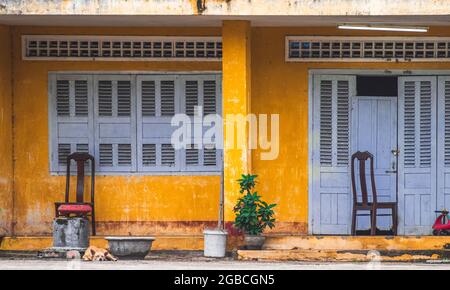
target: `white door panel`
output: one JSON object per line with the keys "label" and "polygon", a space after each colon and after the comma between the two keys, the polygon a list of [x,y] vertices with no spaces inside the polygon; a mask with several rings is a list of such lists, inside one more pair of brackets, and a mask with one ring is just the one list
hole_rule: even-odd
{"label": "white door panel", "polygon": [[313,108],[314,112],[313,147],[313,190],[311,214],[312,220],[312,234],[350,234],[350,199],[349,162],[350,140],[349,128],[350,124],[350,100],[355,94],[355,76],[338,76],[322,75],[314,78],[314,95]]}
{"label": "white door panel", "polygon": [[[363,152],[368,151],[374,155],[374,170],[378,201],[383,202],[391,202],[396,201],[397,183],[397,158],[392,151],[397,149],[397,97],[355,97],[352,102],[352,153],[359,151]],[[377,219],[377,228],[385,230],[391,229],[392,219],[390,216],[379,216]],[[370,216],[359,216],[357,219],[357,230],[370,229]],[[369,196],[372,196],[370,181],[370,173],[369,162],[366,162],[366,179],[368,183]],[[379,210],[379,214],[391,214],[390,210]],[[359,182],[357,182],[357,193],[361,194]],[[355,180],[359,180],[358,173]],[[361,202],[362,197],[358,198]],[[360,214],[365,212],[357,212]]]}
{"label": "white door panel", "polygon": [[436,178],[437,174],[436,157],[436,127],[437,123],[436,96],[436,77],[399,77],[399,143],[400,147],[399,170],[399,234],[410,235],[425,235],[430,234],[437,202]]}

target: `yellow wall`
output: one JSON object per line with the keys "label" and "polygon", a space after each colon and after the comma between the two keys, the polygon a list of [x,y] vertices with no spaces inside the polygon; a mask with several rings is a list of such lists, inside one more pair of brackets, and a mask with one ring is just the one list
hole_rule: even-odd
{"label": "yellow wall", "polygon": [[[450,63],[286,63],[284,57],[285,35],[378,35],[364,32],[350,34],[330,28],[251,28],[251,91],[251,109],[253,113],[280,113],[280,154],[277,160],[261,161],[259,149],[252,153],[252,171],[260,176],[258,191],[271,202],[279,203],[276,210],[278,221],[275,231],[302,234],[307,234],[308,206],[308,69],[315,68],[450,69]],[[166,28],[162,29],[126,28],[103,29],[97,28],[47,28],[15,27],[14,32],[14,67],[15,161],[16,230],[18,235],[38,235],[50,233],[53,214],[53,202],[63,199],[64,177],[49,176],[48,159],[48,138],[47,77],[49,71],[158,71],[221,70],[221,63],[197,62],[58,62],[21,61],[21,34],[89,34],[144,35],[220,35],[221,28]],[[218,215],[219,177],[191,176],[141,177],[106,176],[97,178],[97,217],[99,221],[99,234],[199,234],[205,226],[213,226]],[[428,35],[450,36],[450,28],[433,28]],[[243,69],[248,66],[234,64]],[[227,89],[223,95],[231,95]],[[236,48],[244,46],[236,43]],[[233,46],[224,49],[233,50]],[[230,204],[226,210],[231,211]]]}
{"label": "yellow wall", "polygon": [[13,174],[12,151],[12,105],[11,76],[11,38],[10,29],[4,26],[0,26],[0,143],[1,141],[0,150],[0,236],[10,234],[12,225],[11,223],[13,214]]}
{"label": "yellow wall", "polygon": [[[120,28],[108,29],[80,28],[64,29],[36,28],[14,28],[14,60],[15,72],[14,76],[15,106],[15,165],[16,179],[15,187],[17,220],[16,235],[42,235],[51,233],[51,222],[54,215],[53,202],[63,200],[65,182],[64,177],[50,176],[49,171],[48,148],[48,71],[162,71],[221,70],[221,63],[215,62],[58,62],[22,61],[20,53],[21,47],[21,34],[97,34],[120,35],[220,35],[220,29],[186,29],[182,28],[150,29],[132,29]],[[220,176],[200,177],[184,176],[148,177],[99,176],[97,180],[96,193],[96,205],[99,235],[124,234],[189,234],[201,233],[205,226],[214,226],[218,213],[218,201],[220,185]]]}
{"label": "yellow wall", "polygon": [[[307,234],[308,210],[308,70],[316,68],[363,69],[450,69],[450,62],[442,63],[438,62],[428,63],[315,63],[287,63],[284,58],[285,36],[292,35],[345,35],[349,36],[366,35],[375,35],[384,36],[388,34],[362,32],[349,34],[349,31],[340,31],[334,28],[252,28],[252,113],[280,113],[280,154],[278,159],[273,161],[260,161],[260,150],[254,151],[252,156],[253,172],[259,175],[259,182],[258,192],[271,201],[279,204],[276,210],[278,221],[276,231],[303,234]],[[432,28],[426,36],[450,36],[450,28]]]}

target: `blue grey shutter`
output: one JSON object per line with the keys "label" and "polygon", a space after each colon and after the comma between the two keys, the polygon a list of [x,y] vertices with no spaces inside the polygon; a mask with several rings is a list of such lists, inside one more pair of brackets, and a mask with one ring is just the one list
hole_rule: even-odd
{"label": "blue grey shutter", "polygon": [[136,96],[135,88],[136,86],[134,77],[126,75],[120,76],[104,75],[94,76],[95,129],[97,166],[100,172],[132,172],[136,171],[136,126],[135,102]]}
{"label": "blue grey shutter", "polygon": [[180,90],[177,76],[146,75],[137,77],[137,102],[138,104],[137,117],[138,170],[142,172],[167,172],[180,170],[180,150],[175,150],[171,143],[171,138],[172,134],[176,128],[171,126],[171,119],[175,114],[180,112]]}
{"label": "blue grey shutter", "polygon": [[350,141],[349,137],[350,119],[350,102],[355,93],[355,78],[351,76],[343,76],[323,75],[314,77],[313,114],[313,171],[312,222],[312,234],[349,234],[349,229],[351,196],[350,191],[349,169]]}
{"label": "blue grey shutter", "polygon": [[92,79],[90,76],[70,75],[61,75],[51,74],[49,77],[50,97],[49,101],[50,119],[50,134],[51,138],[50,145],[50,170],[53,172],[65,172],[66,168],[66,159],[68,155],[74,152],[81,152],[94,153],[93,118],[93,110],[92,97],[93,93],[92,84]]}
{"label": "blue grey shutter", "polygon": [[437,112],[436,105],[436,77],[399,77],[399,147],[400,151],[399,162],[399,199],[399,230],[401,234],[409,235],[426,234],[431,234],[431,228],[437,203],[436,196],[436,133]]}
{"label": "blue grey shutter", "polygon": [[438,149],[438,156],[437,160],[438,164],[438,170],[437,205],[436,209],[440,210],[450,208],[450,76],[440,76],[438,79]]}
{"label": "blue grey shutter", "polygon": [[[196,106],[201,107],[203,116],[221,114],[220,77],[216,75],[184,75],[179,77],[181,90],[181,111],[190,117],[193,125],[196,126],[194,119],[194,110]],[[187,149],[182,151],[182,155],[183,167],[185,171],[202,171],[204,172],[221,170],[221,166],[222,150],[217,149],[219,140],[211,140],[215,143],[207,144],[203,144],[202,148],[199,148],[193,144],[201,144],[204,133],[210,128],[206,126],[202,126],[202,132],[201,136],[195,136],[192,129],[192,144]],[[195,140],[196,137],[200,140]]]}

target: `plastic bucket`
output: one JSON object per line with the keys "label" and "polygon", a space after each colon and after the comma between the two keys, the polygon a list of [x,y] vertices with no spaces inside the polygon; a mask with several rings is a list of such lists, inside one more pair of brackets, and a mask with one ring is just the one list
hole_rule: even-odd
{"label": "plastic bucket", "polygon": [[211,257],[222,258],[226,256],[227,233],[227,232],[220,230],[205,230],[204,233],[204,256],[207,257]]}

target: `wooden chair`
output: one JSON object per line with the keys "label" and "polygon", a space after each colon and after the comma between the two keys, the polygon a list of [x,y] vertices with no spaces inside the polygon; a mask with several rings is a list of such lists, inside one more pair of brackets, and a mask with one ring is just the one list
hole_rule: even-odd
{"label": "wooden chair", "polygon": [[[56,217],[64,216],[68,217],[72,216],[85,217],[91,216],[92,228],[92,234],[96,236],[95,215],[95,205],[94,201],[95,187],[95,161],[93,156],[86,153],[73,153],[67,157],[66,185],[65,198],[65,202],[55,203],[55,207]],[[70,181],[71,173],[70,175],[71,160],[75,161],[77,165],[77,177],[76,198],[76,202],[70,202],[69,196],[70,194]],[[84,197],[85,163],[90,160],[91,162],[91,193],[90,202],[85,202]]]}
{"label": "wooden chair", "polygon": [[[397,209],[397,202],[378,202],[375,182],[374,165],[374,158],[372,154],[368,152],[361,152],[359,151],[352,155],[351,162],[351,176],[353,196],[352,228],[352,235],[356,235],[356,220],[358,211],[369,211],[371,219],[371,235],[376,235],[376,227],[377,209],[391,209],[392,223],[393,224],[392,228],[394,235],[397,235],[398,222]],[[372,192],[372,199],[370,202],[367,188],[366,175],[366,161],[370,159],[370,177]],[[358,201],[358,196],[356,187],[355,164],[356,159],[359,163],[359,179],[362,199],[362,203]]]}

